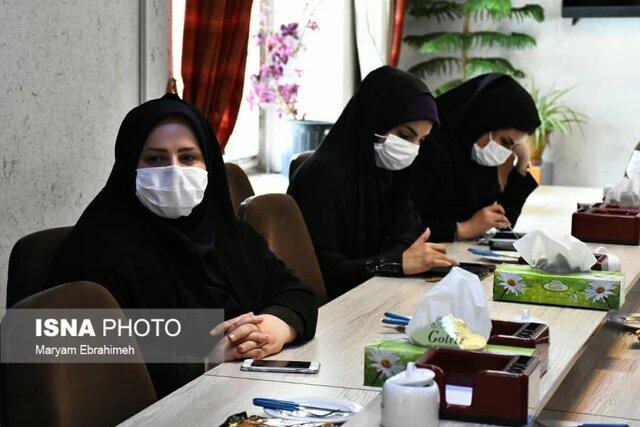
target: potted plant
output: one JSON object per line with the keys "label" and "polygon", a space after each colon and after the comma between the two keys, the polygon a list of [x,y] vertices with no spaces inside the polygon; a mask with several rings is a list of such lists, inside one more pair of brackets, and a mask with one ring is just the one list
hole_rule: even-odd
{"label": "potted plant", "polygon": [[289,161],[293,154],[317,148],[333,123],[305,119],[305,115],[299,112],[297,106],[300,81],[303,71],[296,66],[296,58],[299,52],[304,49],[302,41],[307,30],[316,31],[320,28],[312,16],[320,1],[306,3],[304,10],[307,14],[302,25],[298,22],[291,22],[271,28],[268,24],[266,5],[261,1],[262,12],[259,31],[254,37],[260,47],[261,55],[259,69],[256,73],[251,75],[251,89],[246,97],[252,109],[255,105],[264,110],[273,110],[279,118],[288,119],[284,130],[289,136],[282,136],[276,140],[280,153],[281,167],[275,167],[284,175],[288,175]]}
{"label": "potted plant", "polygon": [[570,134],[574,124],[581,130],[581,125],[586,122],[587,116],[566,105],[561,102],[563,97],[572,89],[570,88],[561,90],[553,88],[546,92],[542,92],[533,83],[530,92],[536,104],[541,122],[541,124],[532,135],[527,137],[527,141],[530,151],[531,161],[534,166],[539,166],[542,162],[542,155],[545,149],[550,143],[550,137],[551,133],[558,131],[566,135]]}
{"label": "potted plant", "polygon": [[525,18],[532,18],[538,22],[544,21],[544,10],[540,5],[528,4],[522,7],[512,7],[510,0],[466,0],[462,1],[432,0],[410,0],[408,14],[418,18],[436,19],[439,23],[443,21],[460,21],[461,31],[429,32],[421,35],[410,35],[404,38],[405,43],[418,49],[423,53],[432,56],[426,60],[412,66],[408,70],[424,79],[431,75],[452,74],[456,77],[433,90],[436,95],[454,87],[476,75],[489,72],[505,73],[518,78],[525,78],[525,73],[511,64],[507,59],[499,57],[485,57],[472,54],[475,49],[482,48],[502,47],[513,49],[519,49],[536,46],[536,42],[531,36],[514,32],[484,31],[472,31],[471,25],[488,19],[498,22],[507,19],[521,20]]}

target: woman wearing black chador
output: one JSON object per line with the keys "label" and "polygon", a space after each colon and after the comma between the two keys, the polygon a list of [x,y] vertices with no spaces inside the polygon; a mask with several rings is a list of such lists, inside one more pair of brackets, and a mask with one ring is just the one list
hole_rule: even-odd
{"label": "woman wearing black chador", "polygon": [[[115,163],[106,185],[83,213],[55,263],[51,283],[56,284],[77,280],[94,281],[106,287],[123,308],[224,308],[226,321],[222,326],[224,360],[261,358],[277,352],[288,342],[303,342],[312,338],[315,332],[317,313],[314,292],[304,284],[270,252],[264,239],[246,224],[235,217],[230,200],[222,157],[216,138],[207,121],[200,112],[174,95],[147,102],[129,112],[119,130],[115,150]],[[203,363],[184,365],[148,364],[157,393],[162,396],[203,372]]]}
{"label": "woman wearing black chador", "polygon": [[428,243],[429,233],[422,225],[410,201],[409,167],[417,155],[420,144],[438,122],[438,115],[434,100],[427,87],[415,76],[392,67],[385,66],[373,71],[365,78],[316,152],[300,166],[294,175],[288,191],[296,200],[302,212],[314,244],[329,296],[335,298],[376,274],[408,275],[424,272],[435,266],[447,266],[457,263],[446,254],[445,246]]}
{"label": "woman wearing black chador", "polygon": [[[437,97],[436,101],[442,125],[429,135],[412,167],[413,171],[412,198],[424,225],[431,229],[433,241],[448,241],[473,239],[494,227],[501,228],[515,224],[526,198],[538,185],[529,172],[529,152],[525,140],[526,135],[533,132],[540,124],[537,108],[530,94],[510,76],[499,74],[486,74],[472,79]],[[500,189],[497,167],[507,161],[513,152],[518,159],[510,172],[504,189]]]}

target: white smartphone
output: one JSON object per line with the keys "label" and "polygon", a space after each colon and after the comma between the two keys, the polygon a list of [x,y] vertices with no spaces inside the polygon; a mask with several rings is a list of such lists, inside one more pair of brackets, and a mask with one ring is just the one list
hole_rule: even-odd
{"label": "white smartphone", "polygon": [[320,363],[318,362],[301,361],[279,360],[265,360],[245,359],[241,365],[241,370],[246,371],[273,372],[293,373],[314,374],[319,372]]}

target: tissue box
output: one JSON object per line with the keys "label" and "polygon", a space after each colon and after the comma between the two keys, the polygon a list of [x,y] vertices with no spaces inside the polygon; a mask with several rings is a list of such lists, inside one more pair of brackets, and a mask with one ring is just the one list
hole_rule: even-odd
{"label": "tissue box", "polygon": [[571,234],[577,238],[584,241],[634,245],[640,244],[640,207],[620,207],[616,205],[608,204],[598,203],[593,205],[579,206],[578,210],[572,215],[572,229]]}
{"label": "tissue box", "polygon": [[[438,328],[434,328],[433,337],[433,345],[429,348],[412,344],[407,336],[403,334],[380,338],[366,345],[364,353],[364,385],[381,387],[387,379],[396,374],[405,370],[408,362],[414,362],[433,348],[458,348],[454,340],[447,336],[445,332]],[[549,339],[548,326],[530,323],[510,322],[492,320],[492,331],[487,346],[482,350],[490,353],[514,355],[535,356],[543,363],[543,374],[546,370]]]}
{"label": "tissue box", "polygon": [[[429,350],[427,348],[411,344],[408,338],[404,338],[388,339],[382,338],[370,343],[366,345],[364,353],[364,385],[381,387],[387,379],[405,370],[408,362],[414,362]],[[456,349],[454,340],[450,340]]]}
{"label": "tissue box", "polygon": [[549,273],[529,266],[511,265],[504,264],[497,267],[494,274],[493,299],[497,301],[517,302],[576,307],[604,310],[609,310],[618,308],[622,305],[624,297],[620,290],[624,284],[624,273],[619,272],[593,271],[581,273],[571,273],[567,274]]}

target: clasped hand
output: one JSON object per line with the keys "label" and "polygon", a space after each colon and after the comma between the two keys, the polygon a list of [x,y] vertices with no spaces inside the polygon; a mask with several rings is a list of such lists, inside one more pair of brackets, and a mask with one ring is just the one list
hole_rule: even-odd
{"label": "clasped hand", "polygon": [[297,337],[294,329],[281,319],[275,316],[268,314],[254,315],[251,311],[235,318],[226,321],[218,325],[209,334],[213,336],[223,336],[216,349],[216,354],[222,354],[224,361],[249,358],[260,359],[280,351],[285,344],[292,341]]}

